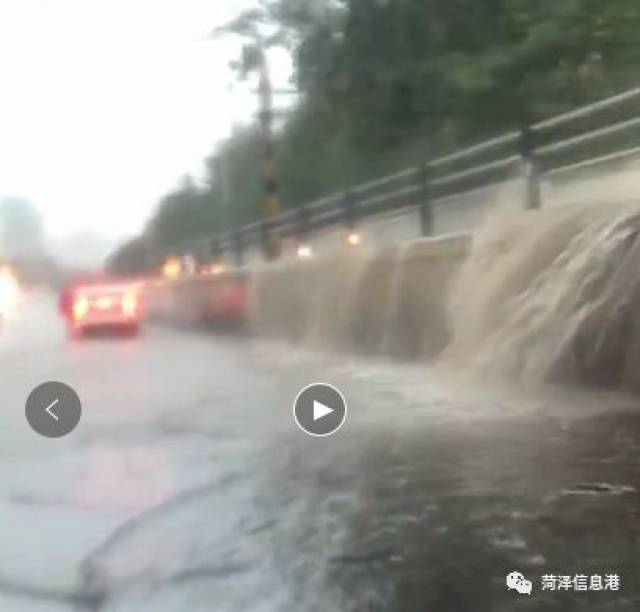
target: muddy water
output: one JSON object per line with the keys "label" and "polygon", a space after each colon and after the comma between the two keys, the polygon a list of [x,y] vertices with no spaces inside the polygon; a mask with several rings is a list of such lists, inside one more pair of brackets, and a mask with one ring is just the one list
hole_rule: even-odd
{"label": "muddy water", "polygon": [[[640,412],[637,397],[614,394],[637,390],[640,379],[640,215],[637,203],[609,204],[605,202],[501,216],[474,236],[452,236],[376,251],[340,251],[322,258],[263,267],[252,279],[252,324],[257,337],[224,382],[237,389],[232,407],[213,401],[214,418],[197,424],[223,452],[216,458],[217,475],[203,490],[154,510],[116,534],[82,564],[82,593],[95,595],[93,610],[198,610],[468,612],[524,610],[628,611],[640,609]],[[342,389],[350,404],[348,424],[333,438],[307,439],[291,422],[291,400],[302,386],[315,381],[330,381]],[[591,592],[541,590],[542,576],[619,575],[621,589]],[[514,569],[526,575],[534,584],[531,596],[507,590],[504,577]],[[230,415],[230,426],[216,436],[219,415]],[[227,360],[224,351],[210,362],[212,371]],[[290,345],[263,341],[264,336],[290,340]],[[546,387],[554,382],[572,386],[573,390]],[[390,356],[403,359],[403,364],[380,361]],[[172,433],[160,429],[159,445]],[[191,440],[195,429],[183,432]]]}
{"label": "muddy water", "polygon": [[505,379],[636,390],[640,389],[640,205],[636,200],[627,202],[567,205],[559,208],[513,213],[491,220],[473,236],[457,235],[418,241],[380,251],[336,251],[315,261],[286,263],[263,268],[254,274],[252,297],[254,330],[260,335],[282,336],[306,345],[376,356],[382,355],[439,363],[464,371],[478,371]]}
{"label": "muddy water", "polygon": [[[615,396],[575,393],[549,389],[533,397],[526,392],[443,379],[433,371],[353,364],[342,382],[356,400],[349,431],[320,449],[313,441],[294,440],[274,464],[278,466],[273,499],[296,499],[271,541],[296,590],[300,609],[373,610],[631,610],[640,603],[639,527],[640,416],[633,401]],[[620,593],[552,593],[539,590],[542,574],[600,574],[619,573],[624,584]],[[534,596],[524,598],[506,590],[503,577],[517,569],[534,581]]]}
{"label": "muddy water", "polygon": [[640,255],[640,205],[633,203],[582,205],[521,215],[494,223],[478,235],[472,251],[453,287],[449,314],[454,335],[445,355],[459,367],[471,367],[495,374],[532,381],[550,380],[572,384],[640,389],[640,337],[639,333],[640,277],[638,262]]}
{"label": "muddy water", "polygon": [[[315,355],[281,344],[257,343],[240,356],[253,373],[253,391],[239,388],[232,401],[210,405],[207,412],[187,408],[188,422],[173,413],[156,419],[152,434],[140,432],[156,449],[169,448],[180,442],[182,448],[211,448],[213,464],[197,452],[180,460],[187,472],[207,464],[211,478],[124,523],[85,559],[80,569],[83,597],[97,596],[85,610],[174,612],[178,610],[343,611],[381,611],[634,610],[640,602],[639,528],[640,414],[634,401],[623,396],[544,389],[533,392],[453,377],[441,371],[383,362]],[[348,421],[336,436],[320,440],[305,436],[292,422],[291,397],[309,380],[326,380],[340,387],[349,402]],[[621,591],[592,593],[544,592],[539,588],[542,574],[611,574],[621,575]],[[535,591],[530,598],[505,589],[505,574],[519,570],[533,581]]]}
{"label": "muddy water", "polygon": [[[601,392],[494,383],[447,369],[302,349],[298,345],[197,334],[152,328],[136,341],[99,340],[70,345],[53,322],[53,301],[44,302],[1,337],[0,364],[13,375],[4,384],[5,416],[2,431],[0,507],[0,605],[9,612],[176,612],[180,611],[339,612],[444,612],[532,610],[631,611],[640,607],[640,477],[640,410],[635,397]],[[22,403],[30,388],[46,379],[65,380],[77,388],[86,406],[78,433],[55,444],[31,434],[23,420]],[[334,437],[317,439],[305,436],[292,421],[292,400],[302,387],[314,381],[329,381],[341,389],[349,404],[348,421]],[[595,592],[541,591],[540,582],[542,575],[619,574],[621,590]],[[517,569],[534,583],[531,597],[506,590],[505,575]],[[393,319],[403,306],[393,301],[376,305],[371,318]],[[360,297],[375,294],[375,281],[369,279]],[[343,313],[349,304],[335,303],[333,313]]]}
{"label": "muddy water", "polygon": [[[264,267],[252,279],[253,326],[257,335],[289,339],[290,345],[255,338],[223,382],[237,389],[231,406],[213,400],[210,414],[183,432],[189,441],[203,432],[222,453],[216,457],[216,478],[127,525],[86,558],[81,568],[82,593],[94,596],[93,610],[202,610],[450,612],[528,610],[639,610],[640,480],[640,415],[637,398],[588,389],[637,389],[640,337],[638,333],[640,220],[637,204],[616,204],[523,213],[499,219],[475,236],[453,236],[374,252],[342,251],[328,257]],[[302,386],[315,381],[334,382],[350,400],[349,422],[334,438],[308,439],[291,422],[291,400]],[[621,590],[590,592],[541,590],[542,576],[619,575]],[[531,596],[507,590],[504,577],[514,569],[526,575],[534,584]],[[207,363],[214,373],[226,359],[224,352]],[[229,416],[228,427],[216,434],[220,415]],[[554,382],[573,385],[573,391],[544,386]],[[159,428],[160,447],[172,432]],[[403,364],[380,361],[388,356],[403,358]]]}

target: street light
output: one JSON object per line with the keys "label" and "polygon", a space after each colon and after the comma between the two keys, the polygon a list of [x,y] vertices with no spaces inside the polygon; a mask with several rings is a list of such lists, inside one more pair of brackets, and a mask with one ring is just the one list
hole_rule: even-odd
{"label": "street light", "polygon": [[167,259],[163,265],[162,272],[163,276],[170,279],[174,279],[179,277],[182,269],[182,265],[180,259],[172,256]]}
{"label": "street light", "polygon": [[361,246],[362,242],[362,236],[359,232],[355,231],[351,231],[347,237],[347,244],[352,247],[357,247]]}
{"label": "street light", "polygon": [[310,259],[313,255],[313,251],[310,245],[306,244],[300,244],[297,249],[297,254],[300,259]]}
{"label": "street light", "polygon": [[218,261],[210,265],[208,270],[210,275],[218,275],[222,274],[225,270],[225,267],[223,263]]}

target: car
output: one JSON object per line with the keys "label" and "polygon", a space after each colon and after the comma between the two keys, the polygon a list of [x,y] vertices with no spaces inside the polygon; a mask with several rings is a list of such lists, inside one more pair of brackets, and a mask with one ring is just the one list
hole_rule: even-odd
{"label": "car", "polygon": [[61,312],[66,319],[68,328],[73,336],[82,336],[86,331],[99,330],[115,330],[126,331],[134,334],[138,332],[143,320],[143,311],[141,291],[139,285],[134,283],[96,283],[94,284],[81,284],[66,288],[61,294],[59,306]]}

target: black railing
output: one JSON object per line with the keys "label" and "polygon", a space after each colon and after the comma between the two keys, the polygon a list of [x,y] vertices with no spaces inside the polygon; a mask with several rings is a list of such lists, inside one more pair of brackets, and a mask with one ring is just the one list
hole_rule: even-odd
{"label": "black railing", "polygon": [[292,238],[298,242],[305,242],[319,230],[333,226],[353,231],[362,220],[393,210],[417,209],[419,213],[419,229],[422,236],[432,235],[434,230],[433,206],[454,197],[519,176],[525,181],[523,208],[537,208],[543,206],[540,183],[545,176],[562,171],[640,154],[640,87],[578,109],[479,143],[456,152],[353,187],[347,190],[301,205],[296,209],[286,211],[271,220],[269,224],[253,223],[229,232],[175,246],[171,253],[206,258],[214,247],[217,254],[230,253],[239,266],[246,262],[246,248],[267,244],[275,232],[280,239]]}

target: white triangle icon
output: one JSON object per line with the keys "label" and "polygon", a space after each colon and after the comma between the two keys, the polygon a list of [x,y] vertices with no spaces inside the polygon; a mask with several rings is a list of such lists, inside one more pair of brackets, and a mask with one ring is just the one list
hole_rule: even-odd
{"label": "white triangle icon", "polygon": [[321,403],[314,400],[313,407],[313,420],[315,421],[326,416],[335,410]]}

